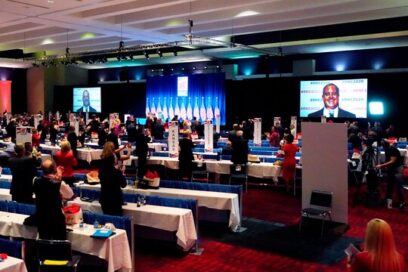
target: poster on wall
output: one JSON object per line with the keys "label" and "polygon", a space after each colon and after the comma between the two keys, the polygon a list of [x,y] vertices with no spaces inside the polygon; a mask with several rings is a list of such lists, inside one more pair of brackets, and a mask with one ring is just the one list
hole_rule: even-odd
{"label": "poster on wall", "polygon": [[273,123],[275,127],[280,127],[281,125],[281,117],[274,117],[274,119]]}
{"label": "poster on wall", "polygon": [[169,124],[168,137],[168,143],[169,153],[171,157],[177,157],[178,153],[179,132],[179,125],[177,121],[174,121]]}
{"label": "poster on wall", "polygon": [[16,127],[16,144],[23,144],[23,145],[27,142],[33,143],[32,142],[32,127]]}
{"label": "poster on wall", "polygon": [[297,132],[297,116],[292,116],[291,118],[290,127],[290,131],[292,135],[296,138]]}
{"label": "poster on wall", "polygon": [[255,145],[260,146],[262,142],[261,143],[262,129],[262,118],[254,118],[254,137],[253,141]]}
{"label": "poster on wall", "polygon": [[213,150],[213,142],[214,138],[213,133],[213,126],[212,121],[208,120],[206,120],[204,126],[204,136],[205,144],[204,148],[206,152],[212,152]]}

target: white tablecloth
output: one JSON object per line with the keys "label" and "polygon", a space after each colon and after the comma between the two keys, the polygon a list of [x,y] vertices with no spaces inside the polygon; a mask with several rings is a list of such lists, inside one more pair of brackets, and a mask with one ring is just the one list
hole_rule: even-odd
{"label": "white tablecloth", "polygon": [[247,171],[247,175],[250,176],[260,178],[271,178],[275,181],[278,181],[278,177],[281,176],[281,167],[279,166],[273,165],[273,163],[248,163]]}
{"label": "white tablecloth", "polygon": [[[129,203],[123,206],[123,214],[132,217],[134,224],[170,231],[175,231],[178,239],[177,244],[181,246],[185,250],[189,250],[197,239],[197,235],[192,212],[191,210],[178,208],[149,205],[138,207],[136,203]],[[102,212],[101,208],[99,203],[95,201],[90,203],[82,201],[78,198],[77,198],[71,202],[79,204],[83,210],[89,210],[95,212]]]}
{"label": "white tablecloth", "polygon": [[0,262],[0,271],[3,272],[27,272],[27,269],[23,260],[9,256],[8,255],[7,259]]}
{"label": "white tablecloth", "polygon": [[149,150],[150,149],[154,149],[154,151],[159,152],[157,151],[161,151],[165,148],[167,148],[167,144],[163,143],[148,143]]}
{"label": "white tablecloth", "polygon": [[[126,231],[118,229],[116,230],[116,234],[106,239],[95,239],[89,236],[95,231],[92,225],[86,225],[82,230],[77,227],[74,227],[72,232],[68,232],[67,238],[71,241],[73,250],[97,256],[108,261],[109,272],[113,272],[118,269],[122,269],[122,271],[131,271],[132,263],[129,245],[127,237]],[[29,239],[37,239],[37,228],[35,227],[23,225],[24,219],[28,217],[27,215],[4,212],[0,211],[0,235],[13,237],[17,237]]]}
{"label": "white tablecloth", "polygon": [[[98,160],[102,159],[100,157],[102,153],[102,149],[95,149],[86,147],[84,148],[78,148],[77,151],[77,155],[78,159],[84,160],[88,162],[89,163],[93,160]],[[48,145],[44,144],[40,144],[40,147],[45,150],[49,150],[52,151],[52,154],[55,154],[56,151],[60,150],[60,147],[58,146]]]}
{"label": "white tablecloth", "polygon": [[[178,198],[187,199],[193,199],[197,200],[197,205],[200,207],[205,207],[213,209],[224,210],[230,210],[229,226],[233,231],[241,224],[239,200],[237,194],[229,193],[206,191],[195,190],[179,189],[172,188],[146,189],[137,189],[131,186],[128,186],[122,190],[125,192],[134,193],[157,196]],[[78,187],[88,189],[93,189],[100,190],[100,185],[95,185],[82,184],[76,186]]]}
{"label": "white tablecloth", "polygon": [[10,200],[8,201],[12,200],[12,197],[10,193],[10,189],[0,188],[0,200]]}

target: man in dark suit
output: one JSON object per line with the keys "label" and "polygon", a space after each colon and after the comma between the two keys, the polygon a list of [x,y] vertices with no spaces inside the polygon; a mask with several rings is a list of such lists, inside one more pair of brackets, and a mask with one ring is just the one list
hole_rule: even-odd
{"label": "man in dark suit", "polygon": [[77,110],[78,113],[85,112],[97,113],[96,109],[90,106],[90,100],[89,93],[86,89],[85,91],[84,89],[82,98],[83,102],[83,106]]}
{"label": "man in dark suit", "polygon": [[232,142],[232,154],[231,161],[235,164],[246,164],[248,160],[248,151],[249,153],[248,146],[248,142],[243,137],[243,132],[242,130],[238,130],[235,137]]}
{"label": "man in dark suit", "polygon": [[324,104],[323,108],[315,112],[310,113],[307,117],[318,117],[325,116],[331,118],[356,118],[356,115],[352,113],[342,109],[339,106],[339,89],[337,85],[330,83],[323,88],[323,92],[322,97]]}
{"label": "man in dark suit", "polygon": [[33,184],[32,182],[37,173],[36,166],[36,160],[31,156],[25,156],[25,150],[23,144],[16,144],[14,148],[16,155],[9,159],[9,164],[11,169],[12,175],[12,180],[11,184],[10,193],[12,196],[12,200],[23,203],[32,204],[33,200],[32,193],[33,195]]}

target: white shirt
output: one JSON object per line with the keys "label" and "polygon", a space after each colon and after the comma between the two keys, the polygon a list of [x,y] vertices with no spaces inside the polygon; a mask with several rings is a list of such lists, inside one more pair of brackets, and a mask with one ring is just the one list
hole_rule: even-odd
{"label": "white shirt", "polygon": [[323,113],[323,115],[330,118],[330,116],[331,118],[330,113],[333,113],[333,117],[338,117],[338,107],[337,107],[334,109],[330,110],[326,108],[324,108]]}

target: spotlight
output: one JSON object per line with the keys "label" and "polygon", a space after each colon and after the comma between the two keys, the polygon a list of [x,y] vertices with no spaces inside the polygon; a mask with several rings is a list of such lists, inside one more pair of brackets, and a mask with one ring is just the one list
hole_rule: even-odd
{"label": "spotlight", "polygon": [[161,59],[163,56],[162,52],[158,49],[157,52],[157,53]]}

